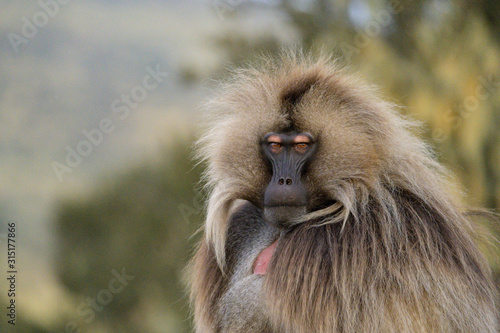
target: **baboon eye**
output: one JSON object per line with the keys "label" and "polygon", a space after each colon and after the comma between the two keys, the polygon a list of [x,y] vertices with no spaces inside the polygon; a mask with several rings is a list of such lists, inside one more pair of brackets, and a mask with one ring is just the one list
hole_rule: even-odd
{"label": "baboon eye", "polygon": [[269,144],[270,148],[273,153],[278,153],[280,152],[282,148],[282,144],[277,142],[270,142]]}
{"label": "baboon eye", "polygon": [[295,145],[295,150],[299,152],[305,152],[307,150],[308,146],[308,144],[306,143],[298,143],[296,144]]}

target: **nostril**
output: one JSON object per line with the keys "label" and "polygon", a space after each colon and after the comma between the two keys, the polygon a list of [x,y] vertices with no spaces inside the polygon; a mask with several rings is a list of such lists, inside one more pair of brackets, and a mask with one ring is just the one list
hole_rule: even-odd
{"label": "nostril", "polygon": [[285,181],[284,180],[283,178],[280,178],[278,181],[279,184],[282,185],[283,185]]}
{"label": "nostril", "polygon": [[286,184],[289,185],[293,184],[292,183],[292,179],[288,178],[286,180]]}

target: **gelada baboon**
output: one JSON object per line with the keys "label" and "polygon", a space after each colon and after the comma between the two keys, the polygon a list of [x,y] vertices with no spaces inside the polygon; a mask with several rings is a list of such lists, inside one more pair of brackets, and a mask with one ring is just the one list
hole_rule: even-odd
{"label": "gelada baboon", "polygon": [[220,87],[220,93],[208,103],[210,122],[199,144],[199,157],[207,163],[205,179],[210,190],[204,236],[193,261],[191,293],[197,332],[285,332],[289,333],[336,332],[497,332],[494,285],[487,264],[474,243],[473,228],[451,185],[445,170],[432,156],[427,146],[414,135],[415,124],[397,113],[394,106],[379,99],[371,89],[327,59],[313,60],[305,56],[287,55],[276,61],[269,61],[260,69],[253,68],[235,71],[231,80]]}

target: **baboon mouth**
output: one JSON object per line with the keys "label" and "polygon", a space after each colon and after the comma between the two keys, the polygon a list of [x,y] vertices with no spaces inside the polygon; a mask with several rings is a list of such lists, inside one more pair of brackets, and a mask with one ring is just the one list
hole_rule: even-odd
{"label": "baboon mouth", "polygon": [[260,253],[255,260],[253,266],[253,274],[262,275],[266,274],[267,268],[270,261],[275,251],[277,244],[278,241],[275,241],[275,242],[260,252]]}
{"label": "baboon mouth", "polygon": [[298,217],[306,213],[306,205],[301,206],[283,205],[281,206],[270,206],[264,207],[264,217],[267,221],[276,226],[282,227],[288,224],[293,221]]}

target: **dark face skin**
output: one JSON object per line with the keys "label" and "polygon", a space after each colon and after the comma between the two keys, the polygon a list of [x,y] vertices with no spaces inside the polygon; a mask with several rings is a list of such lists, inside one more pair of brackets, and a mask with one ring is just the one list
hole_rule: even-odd
{"label": "dark face skin", "polygon": [[300,215],[305,213],[308,202],[308,197],[307,192],[302,182],[302,177],[315,150],[316,144],[310,134],[306,133],[269,133],[264,138],[262,144],[262,148],[272,168],[272,177],[270,182],[265,191],[264,198],[264,215],[266,220],[273,225],[279,227],[284,227],[292,220]]}

